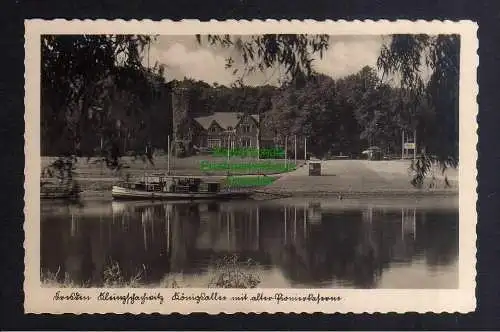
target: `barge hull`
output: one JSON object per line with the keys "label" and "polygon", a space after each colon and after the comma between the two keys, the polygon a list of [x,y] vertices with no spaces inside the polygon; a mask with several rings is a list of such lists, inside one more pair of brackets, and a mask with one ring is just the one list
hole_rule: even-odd
{"label": "barge hull", "polygon": [[187,193],[179,192],[154,192],[130,189],[117,186],[113,186],[112,193],[112,197],[116,200],[138,200],[142,199],[147,200],[167,200],[184,199],[188,200],[201,199],[215,199],[238,198],[242,198],[250,196],[250,192],[233,192],[231,191],[214,193],[206,192],[208,193],[200,192],[185,192]]}

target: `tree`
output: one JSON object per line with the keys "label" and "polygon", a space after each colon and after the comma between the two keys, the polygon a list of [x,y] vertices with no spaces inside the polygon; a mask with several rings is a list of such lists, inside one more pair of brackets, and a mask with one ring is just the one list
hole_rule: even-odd
{"label": "tree", "polygon": [[[399,82],[402,90],[407,92],[412,100],[413,111],[416,115],[416,123],[412,124],[420,138],[419,144],[424,147],[417,160],[412,166],[417,173],[412,183],[417,186],[421,186],[425,177],[429,172],[434,162],[438,162],[443,172],[449,167],[458,167],[458,105],[460,49],[460,40],[458,35],[394,35],[389,45],[382,48],[378,61],[378,65],[386,75],[400,76]],[[429,71],[430,75],[428,79],[422,74]],[[425,104],[427,112],[419,112]]]}
{"label": "tree", "polygon": [[348,100],[349,98],[342,89],[342,85],[325,75],[313,74],[298,87],[294,82],[288,84],[276,91],[272,100],[272,108],[267,114],[265,122],[276,134],[306,136],[313,143],[308,150],[318,156],[322,156],[328,153],[340,153],[349,154],[358,148],[359,133],[357,123],[354,114],[354,108]]}
{"label": "tree", "polygon": [[[240,36],[226,35],[209,35],[203,36],[199,35],[195,36],[200,44],[205,40],[211,45],[217,45],[226,48],[232,48],[238,52],[245,65],[243,72],[241,72],[237,69],[232,70],[234,75],[239,74],[242,81],[245,76],[258,70],[262,71],[269,68],[277,68],[282,66],[288,79],[299,79],[304,76],[310,76],[313,72],[312,65],[315,55],[322,57],[324,52],[328,49],[329,43],[329,35],[280,34],[265,34],[263,35]],[[231,69],[235,62],[233,57],[226,58],[226,68]]]}
{"label": "tree", "polygon": [[366,66],[359,72],[337,81],[340,98],[346,99],[342,104],[346,107],[351,108],[358,124],[360,138],[363,143],[369,145],[375,145],[379,146],[388,152],[394,153],[401,149],[401,130],[410,128],[410,123],[415,115],[411,111],[407,95],[400,90],[385,83],[379,78],[375,69],[368,66]]}
{"label": "tree", "polygon": [[[47,170],[48,174],[62,169],[58,165],[72,165],[64,168],[62,174],[71,180],[76,157],[82,154],[82,149],[86,143],[93,147],[97,146],[101,157],[109,168],[120,168],[120,155],[121,137],[138,134],[144,127],[144,122],[134,126],[128,117],[133,113],[142,113],[149,107],[164,84],[163,75],[163,67],[156,65],[152,68],[146,68],[142,63],[142,54],[152,40],[152,36],[127,35],[43,35],[41,43],[41,107],[42,147],[44,152],[57,151],[59,158]],[[95,141],[89,143],[89,132]],[[121,101],[121,107],[117,107],[116,100]]]}

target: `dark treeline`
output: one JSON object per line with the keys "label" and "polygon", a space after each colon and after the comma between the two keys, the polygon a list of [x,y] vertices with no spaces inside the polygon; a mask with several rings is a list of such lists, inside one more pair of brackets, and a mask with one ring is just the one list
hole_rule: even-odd
{"label": "dark treeline", "polygon": [[[432,111],[422,100],[415,107],[415,102],[408,94],[381,81],[374,68],[365,67],[357,73],[337,80],[325,75],[316,74],[306,79],[296,80],[282,87],[266,86],[252,87],[248,86],[230,87],[188,79],[166,83],[157,77],[160,87],[151,97],[151,102],[139,112],[133,109],[134,93],[114,84],[108,107],[112,110],[106,122],[114,129],[114,146],[120,156],[135,152],[143,152],[148,148],[165,150],[167,146],[167,136],[172,134],[172,88],[183,88],[188,111],[190,117],[207,115],[216,112],[238,112],[262,115],[262,132],[269,137],[281,138],[289,136],[307,137],[310,144],[309,150],[316,155],[336,154],[353,155],[373,144],[384,149],[386,153],[399,153],[401,149],[401,130],[426,129],[418,125],[432,120]],[[44,155],[62,155],[73,143],[70,135],[64,135],[66,120],[60,121],[52,116],[50,104],[42,108],[42,126],[43,130],[42,145]],[[83,126],[79,132],[79,153],[83,156],[98,156],[103,144],[100,139],[107,127],[97,130],[91,126]],[[89,120],[94,115],[90,111]]]}
{"label": "dark treeline", "polygon": [[382,82],[373,68],[367,66],[355,74],[337,80],[325,75],[315,74],[308,78],[303,77],[280,87],[270,86],[244,87],[228,87],[216,84],[210,85],[204,82],[186,79],[174,85],[184,88],[190,116],[200,116],[218,112],[240,112],[260,115],[262,119],[261,124],[262,134],[283,141],[284,136],[306,137],[311,144],[309,150],[317,156],[323,156],[327,154],[341,154],[346,155],[359,154],[360,150],[372,145],[380,146],[388,153],[401,153],[401,131],[405,130],[412,133],[414,129],[419,130],[418,124],[432,116],[432,111],[421,98],[418,102],[406,92]]}
{"label": "dark treeline", "polygon": [[101,35],[46,35],[42,37],[41,50],[41,155],[58,156],[71,159],[75,156],[103,156],[110,167],[117,167],[122,151],[136,150],[144,155],[145,146],[166,144],[164,128],[169,126],[168,108],[170,95],[169,87],[164,80],[164,68],[160,65],[144,68],[141,54],[151,41],[151,36],[121,35],[117,36]]}
{"label": "dark treeline", "polygon": [[324,75],[315,75],[311,78],[302,82],[299,87],[293,83],[279,89],[273,97],[272,108],[266,116],[265,124],[281,135],[291,135],[306,136],[311,143],[309,150],[320,157],[326,154],[342,154],[346,155],[359,154],[360,150],[376,144],[387,152],[394,153],[401,150],[401,129],[411,130],[411,120],[415,115],[411,114],[407,98],[400,90],[381,82],[373,68],[365,67],[355,74],[336,80]]}
{"label": "dark treeline", "polygon": [[[110,149],[117,150],[116,155],[121,155],[129,151],[145,152],[146,146],[163,146],[167,144],[166,130],[171,127],[170,105],[171,91],[169,84],[161,83],[161,86],[153,96],[153,100],[144,111],[131,107],[129,103],[133,103],[134,94],[126,89],[115,86],[111,87],[113,96],[109,101],[109,113],[105,113],[99,108],[89,110],[87,114],[73,114],[74,119],[70,119],[78,123],[77,130],[68,125],[67,113],[58,112],[50,105],[43,105],[41,109],[41,121],[42,137],[41,141],[42,155],[47,156],[61,156],[75,153],[79,156],[91,157],[100,156]],[[102,121],[103,125],[94,125],[95,121]]]}
{"label": "dark treeline", "polygon": [[185,78],[183,81],[174,81],[170,83],[175,87],[185,89],[186,101],[188,105],[190,116],[199,116],[208,115],[217,112],[239,112],[251,114],[258,114],[266,112],[271,109],[271,100],[277,91],[276,87],[268,85],[254,87],[248,86],[235,86],[229,87],[215,83],[211,85],[205,82]]}

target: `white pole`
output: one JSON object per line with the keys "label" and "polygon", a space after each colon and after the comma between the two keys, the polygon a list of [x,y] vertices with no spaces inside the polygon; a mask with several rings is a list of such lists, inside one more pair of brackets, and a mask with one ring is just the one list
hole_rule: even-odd
{"label": "white pole", "polygon": [[304,141],[304,161],[306,164],[307,160],[307,139],[305,136]]}
{"label": "white pole", "polygon": [[414,141],[413,139],[414,144],[413,149],[414,147],[413,152],[413,158],[415,161],[416,157],[416,152],[417,148],[416,141],[416,128],[414,131]]}
{"label": "white pole", "polygon": [[230,134],[229,133],[227,140],[228,140],[227,149],[227,162],[229,163],[230,156],[231,140]]}
{"label": "white pole", "polygon": [[405,141],[404,132],[404,128],[402,131],[402,150],[401,159],[404,159],[404,142],[405,144],[404,139]]}
{"label": "white pole", "polygon": [[227,173],[229,176],[229,168],[230,152],[231,140],[231,136],[229,133],[228,137],[228,141],[227,154],[227,162],[228,168]]}
{"label": "white pole", "polygon": [[260,123],[259,126],[257,130],[257,158],[259,161],[260,157]]}
{"label": "white pole", "polygon": [[296,135],[294,135],[294,160],[296,166],[297,164],[297,148]]}
{"label": "white pole", "polygon": [[285,170],[287,166],[287,136],[285,136]]}

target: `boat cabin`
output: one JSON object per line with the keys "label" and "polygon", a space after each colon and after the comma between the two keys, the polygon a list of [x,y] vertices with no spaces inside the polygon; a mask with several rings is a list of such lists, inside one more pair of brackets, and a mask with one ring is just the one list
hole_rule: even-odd
{"label": "boat cabin", "polygon": [[129,189],[152,192],[191,193],[201,192],[206,193],[217,193],[220,189],[220,182],[207,182],[203,181],[199,178],[189,177],[181,177],[167,176],[163,174],[153,174],[151,175],[145,175],[139,182],[129,182],[123,183],[119,186]]}

